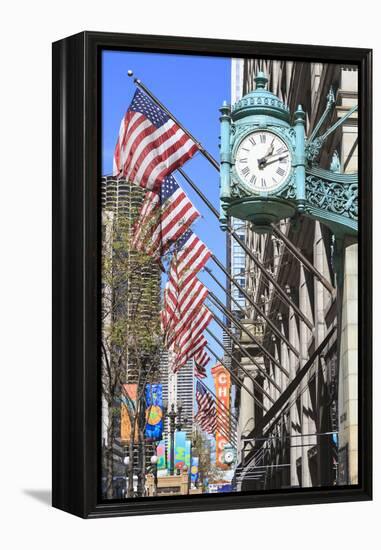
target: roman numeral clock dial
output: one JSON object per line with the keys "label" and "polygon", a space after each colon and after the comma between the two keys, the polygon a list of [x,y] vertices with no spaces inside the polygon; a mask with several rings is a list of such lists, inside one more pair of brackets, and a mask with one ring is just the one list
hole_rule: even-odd
{"label": "roman numeral clock dial", "polygon": [[274,133],[267,131],[257,131],[245,137],[238,147],[235,164],[237,173],[244,183],[257,192],[273,192],[283,185],[283,184],[289,176],[291,171],[291,154],[286,142]]}

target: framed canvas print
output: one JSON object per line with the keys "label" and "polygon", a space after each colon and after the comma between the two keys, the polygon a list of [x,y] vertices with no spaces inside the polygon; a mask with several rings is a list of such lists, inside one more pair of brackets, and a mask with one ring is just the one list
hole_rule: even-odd
{"label": "framed canvas print", "polygon": [[85,518],[371,499],[372,492],[371,391],[371,211],[372,144],[371,50],[362,49],[86,32],[53,43],[53,506]]}

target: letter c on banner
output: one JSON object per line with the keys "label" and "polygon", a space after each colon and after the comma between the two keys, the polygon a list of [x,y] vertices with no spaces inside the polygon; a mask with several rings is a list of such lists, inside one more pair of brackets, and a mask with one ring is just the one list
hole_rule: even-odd
{"label": "letter c on banner", "polygon": [[218,379],[219,377],[219,382],[222,384],[226,384],[227,382],[227,377],[225,373],[223,371],[222,374],[221,372],[219,376]]}

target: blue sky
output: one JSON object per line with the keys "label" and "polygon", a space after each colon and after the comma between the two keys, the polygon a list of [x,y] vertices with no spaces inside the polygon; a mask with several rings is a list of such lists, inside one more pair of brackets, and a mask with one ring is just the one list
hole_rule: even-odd
{"label": "blue sky", "polygon": [[[218,143],[219,131],[219,109],[224,100],[230,101],[230,79],[231,59],[227,58],[165,54],[104,51],[102,61],[103,74],[102,83],[102,173],[111,175],[113,154],[121,120],[130,103],[136,88],[132,78],[127,77],[127,72],[130,68],[136,77],[140,79],[203,145],[218,161],[219,157]],[[191,227],[225,265],[225,234],[219,228],[218,221],[178,173],[174,175],[200,213],[202,217]],[[195,157],[186,163],[183,168],[218,210],[219,174],[199,152]],[[225,303],[225,295],[205,272],[199,274],[200,279]],[[224,284],[226,279],[211,260],[207,264],[215,273]],[[216,335],[222,340],[221,330],[213,323],[210,327]],[[223,355],[221,348],[211,340],[211,346],[219,356]],[[213,356],[208,368],[215,362]],[[208,376],[208,383],[212,382]]]}

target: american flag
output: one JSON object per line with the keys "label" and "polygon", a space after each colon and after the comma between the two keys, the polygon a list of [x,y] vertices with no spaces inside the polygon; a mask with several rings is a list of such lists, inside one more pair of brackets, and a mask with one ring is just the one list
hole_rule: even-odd
{"label": "american flag", "polygon": [[195,358],[196,360],[197,366],[201,368],[205,368],[205,367],[208,363],[210,361],[210,357],[204,349],[203,351],[198,353]]}
{"label": "american flag", "polygon": [[117,142],[114,153],[113,174],[119,177],[124,177],[129,181],[151,190],[159,187],[166,176],[182,165],[198,151],[197,145],[176,123],[145,94],[137,89],[130,105],[121,123]]}
{"label": "american flag", "polygon": [[[209,402],[214,404],[215,412],[215,421],[213,424],[214,429],[214,433],[218,431],[225,436],[228,440],[232,441],[236,438],[231,435],[230,425],[233,419],[229,410],[222,407],[221,408],[221,404],[205,385],[201,382],[197,381],[197,384],[204,390],[208,396]],[[196,386],[196,401],[197,399],[197,385]]]}
{"label": "american flag", "polygon": [[194,373],[196,378],[201,379],[203,379],[207,377],[207,373],[205,367],[201,367],[196,364],[198,363],[195,363],[195,371]]}
{"label": "american flag", "polygon": [[185,285],[179,286],[175,280],[176,269],[174,268],[164,292],[164,313],[162,316],[162,326],[166,340],[169,344],[175,340],[187,327],[200,310],[208,294],[208,290],[197,277],[190,279]]}
{"label": "american flag", "polygon": [[164,308],[161,313],[162,327],[164,332],[168,333],[169,328],[175,325],[178,319],[177,313],[180,304],[179,299],[180,292],[186,292],[198,272],[203,268],[210,257],[211,253],[204,243],[195,235],[191,229],[188,229],[176,243],[175,250],[171,263],[169,274],[169,279],[166,285],[164,296]]}
{"label": "american flag", "polygon": [[169,274],[169,278],[165,286],[164,292],[163,307],[160,313],[161,317],[161,327],[164,334],[165,340],[167,339],[171,325],[175,322],[178,305],[179,285],[177,269],[177,264],[173,256],[171,263]]}
{"label": "american flag", "polygon": [[195,417],[196,422],[197,422],[202,430],[211,435],[214,435],[217,425],[216,414],[216,410],[214,401],[212,397],[203,385],[202,385],[198,379],[196,386],[196,400],[198,407],[198,411]]}
{"label": "american flag", "polygon": [[165,292],[164,307],[161,316],[166,346],[174,352],[175,358],[172,367],[173,372],[177,372],[188,360],[199,354],[200,369],[199,373],[203,374],[202,368],[207,364],[208,360],[202,352],[207,342],[202,333],[212,320],[212,313],[203,305],[208,293],[207,288],[194,276],[179,292],[176,265],[175,261],[172,276],[167,283]]}
{"label": "american flag", "polygon": [[197,342],[202,333],[212,320],[212,313],[204,306],[202,306],[187,326],[180,332],[175,330],[169,341],[169,345],[175,350],[177,354],[187,350],[192,343]]}
{"label": "american flag", "polygon": [[196,354],[202,351],[207,342],[204,336],[200,335],[197,339],[191,341],[186,347],[186,349],[181,350],[176,356],[173,366],[173,371],[176,372],[189,360]]}
{"label": "american flag", "polygon": [[188,229],[176,243],[176,254],[178,278],[181,285],[185,284],[203,268],[211,256],[211,252],[207,247],[197,236],[191,229]]}
{"label": "american flag", "polygon": [[194,360],[195,376],[200,379],[205,378],[206,378],[207,375],[206,368],[205,368],[207,364],[210,360],[210,358],[206,351],[203,348],[201,351],[197,352],[194,356]]}
{"label": "american flag", "polygon": [[206,345],[206,341],[202,333],[212,320],[212,313],[204,306],[202,306],[199,311],[192,320],[187,327],[184,328],[179,334],[175,333],[175,338],[170,340],[170,345],[175,352],[177,357],[177,362],[182,364],[192,357]]}
{"label": "american flag", "polygon": [[133,247],[137,250],[141,251],[155,258],[159,258],[182,236],[189,227],[200,215],[172,175],[168,175],[164,180],[159,192],[149,191],[146,195],[135,227],[133,243]]}
{"label": "american flag", "polygon": [[207,365],[210,360],[210,358],[206,351],[204,349],[194,355],[194,359],[196,367],[196,368],[205,370],[206,365]]}

